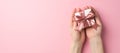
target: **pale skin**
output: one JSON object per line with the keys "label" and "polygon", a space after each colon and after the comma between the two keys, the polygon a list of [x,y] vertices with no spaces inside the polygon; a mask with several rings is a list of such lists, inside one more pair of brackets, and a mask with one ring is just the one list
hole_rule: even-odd
{"label": "pale skin", "polygon": [[77,23],[73,21],[74,19],[74,13],[77,12],[81,11],[81,9],[80,8],[76,9],[73,10],[71,21],[71,29],[72,39],[72,43],[70,52],[73,53],[82,53],[82,49],[84,45],[86,37],[87,38],[88,38],[90,45],[91,49],[91,53],[104,53],[102,41],[101,37],[102,25],[99,14],[98,13],[94,8],[90,6],[87,6],[83,8],[85,9],[89,9],[89,8],[93,10],[95,14],[95,18],[96,22],[99,26],[97,26],[97,30],[96,30],[93,28],[88,28],[81,31],[77,31],[73,29],[78,25],[75,24]]}

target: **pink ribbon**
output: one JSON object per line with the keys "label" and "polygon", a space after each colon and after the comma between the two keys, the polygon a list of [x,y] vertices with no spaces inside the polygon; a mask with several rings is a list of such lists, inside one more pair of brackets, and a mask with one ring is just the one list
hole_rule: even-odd
{"label": "pink ribbon", "polygon": [[75,20],[77,23],[77,27],[76,25],[75,30],[81,31],[83,29],[87,28],[92,27],[96,29],[98,25],[96,22],[94,13],[91,9],[87,9],[85,10],[80,12],[76,12],[75,15]]}

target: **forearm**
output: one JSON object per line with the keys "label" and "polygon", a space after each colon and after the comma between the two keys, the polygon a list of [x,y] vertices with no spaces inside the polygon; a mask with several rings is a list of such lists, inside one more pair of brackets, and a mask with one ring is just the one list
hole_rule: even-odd
{"label": "forearm", "polygon": [[90,39],[90,44],[92,52],[93,53],[104,53],[103,48],[103,46],[102,41],[100,36],[96,36]]}
{"label": "forearm", "polygon": [[71,47],[71,53],[81,53],[82,51],[82,46],[83,44],[82,43],[73,41]]}

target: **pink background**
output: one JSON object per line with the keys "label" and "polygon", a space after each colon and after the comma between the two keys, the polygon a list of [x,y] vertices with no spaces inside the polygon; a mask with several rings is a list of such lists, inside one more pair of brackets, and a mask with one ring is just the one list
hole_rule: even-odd
{"label": "pink background", "polygon": [[[70,53],[69,51],[70,47],[71,39],[69,28],[71,15],[72,10],[76,7],[82,7],[87,5],[91,5],[96,8],[99,12],[101,16],[102,21],[104,26],[103,34],[102,35],[104,44],[105,52],[106,53],[120,53],[120,27],[120,9],[119,4],[120,6],[120,1],[118,0],[0,0],[0,53]],[[90,53],[90,47],[88,41],[87,42],[84,49],[84,53]]]}

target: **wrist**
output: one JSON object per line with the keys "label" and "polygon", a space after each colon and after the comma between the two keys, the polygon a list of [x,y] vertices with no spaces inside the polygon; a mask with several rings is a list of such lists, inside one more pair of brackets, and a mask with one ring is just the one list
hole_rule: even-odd
{"label": "wrist", "polygon": [[104,53],[103,50],[103,45],[102,40],[100,34],[99,36],[95,36],[95,37],[89,39],[90,45],[92,49],[92,53]]}
{"label": "wrist", "polygon": [[81,41],[72,41],[73,44],[82,46],[84,43]]}
{"label": "wrist", "polygon": [[97,35],[95,36],[94,36],[90,38],[89,39],[90,42],[96,41],[100,41],[101,39],[101,35]]}
{"label": "wrist", "polygon": [[82,51],[82,49],[83,43],[79,42],[77,42],[73,41],[71,47],[71,53],[81,53]]}
{"label": "wrist", "polygon": [[90,40],[97,38],[101,38],[101,34],[90,34],[88,37],[89,41]]}
{"label": "wrist", "polygon": [[100,35],[98,36],[96,36],[89,39],[89,40],[91,47],[95,47],[94,46],[98,47],[102,47],[102,40]]}

